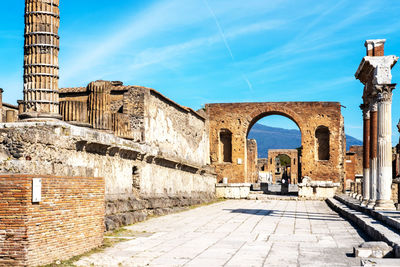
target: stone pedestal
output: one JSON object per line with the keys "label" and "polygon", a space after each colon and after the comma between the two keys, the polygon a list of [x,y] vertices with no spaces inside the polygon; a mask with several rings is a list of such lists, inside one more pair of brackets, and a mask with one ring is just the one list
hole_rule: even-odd
{"label": "stone pedestal", "polygon": [[379,210],[395,210],[395,206],[391,198],[392,170],[392,153],[391,130],[392,125],[391,120],[392,91],[395,87],[395,85],[385,85],[376,85],[378,93],[378,153],[379,157],[377,159],[378,166],[377,181],[377,200],[374,209]]}

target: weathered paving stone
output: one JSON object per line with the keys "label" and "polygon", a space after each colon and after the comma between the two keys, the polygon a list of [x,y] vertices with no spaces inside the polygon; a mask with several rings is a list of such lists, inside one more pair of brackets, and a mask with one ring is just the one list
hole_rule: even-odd
{"label": "weathered paving stone", "polygon": [[[329,208],[324,201],[281,201],[273,200],[268,202],[247,200],[231,200],[201,207],[187,211],[155,218],[131,226],[125,227],[136,233],[144,232],[153,234],[142,236],[138,236],[128,241],[119,243],[114,246],[81,259],[74,265],[81,266],[237,266],[360,266],[360,258],[352,257],[352,248],[366,241],[363,237],[358,234],[351,224],[344,220]],[[312,227],[319,229],[328,229],[317,234],[309,232]],[[341,236],[346,241],[340,242]]]}

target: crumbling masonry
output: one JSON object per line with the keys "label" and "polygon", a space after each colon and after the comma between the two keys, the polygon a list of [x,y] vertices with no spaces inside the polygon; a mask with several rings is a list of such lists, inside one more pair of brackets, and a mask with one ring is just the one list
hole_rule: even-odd
{"label": "crumbling masonry", "polygon": [[[85,87],[58,88],[59,16],[59,0],[25,0],[24,90],[24,98],[16,106],[0,102],[1,113],[0,136],[0,226],[0,265],[26,266],[43,265],[80,254],[102,244],[104,231],[143,220],[150,215],[168,213],[189,205],[212,201],[216,195],[216,183],[228,178],[229,184],[218,184],[220,188],[235,184],[241,197],[247,197],[250,185],[241,187],[241,183],[254,183],[258,178],[256,141],[247,139],[248,131],[260,118],[270,115],[283,115],[293,120],[299,127],[302,134],[301,156],[291,166],[301,165],[301,178],[306,175],[303,192],[312,195],[314,191],[325,197],[324,186],[332,195],[344,177],[345,137],[340,102],[287,102],[206,104],[205,110],[196,111],[180,105],[153,89],[139,86],[129,86],[117,81],[93,81]],[[51,248],[42,253],[35,253],[39,248]],[[380,91],[388,91],[391,87],[385,84]]]}

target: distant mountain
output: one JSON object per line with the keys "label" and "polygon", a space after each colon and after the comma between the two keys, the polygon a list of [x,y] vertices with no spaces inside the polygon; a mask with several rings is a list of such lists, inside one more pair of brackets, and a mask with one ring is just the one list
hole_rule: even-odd
{"label": "distant mountain", "polygon": [[[249,134],[248,139],[254,139],[257,141],[258,153],[258,158],[267,158],[269,148],[270,149],[293,149],[297,148],[301,146],[301,134],[299,130],[292,130],[280,128],[266,126],[261,124],[256,124],[252,128]],[[346,135],[347,150],[353,145],[362,145],[362,141],[359,140],[351,136]]]}

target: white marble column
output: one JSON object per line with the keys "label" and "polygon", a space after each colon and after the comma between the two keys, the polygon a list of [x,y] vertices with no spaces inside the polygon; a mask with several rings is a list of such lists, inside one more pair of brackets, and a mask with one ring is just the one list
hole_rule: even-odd
{"label": "white marble column", "polygon": [[368,104],[363,103],[360,107],[362,109],[363,113],[363,196],[361,206],[366,206],[367,205],[370,198],[370,164],[369,160],[370,152],[370,115],[369,104]]}
{"label": "white marble column", "polygon": [[370,99],[370,175],[369,173],[370,181],[370,198],[368,202],[367,207],[372,208],[375,206],[377,191],[377,102],[376,95],[372,95]]}
{"label": "white marble column", "polygon": [[378,104],[378,154],[377,161],[378,165],[377,180],[377,197],[374,209],[379,210],[395,210],[395,206],[391,198],[392,172],[392,147],[391,136],[392,132],[391,113],[392,95],[392,91],[396,86],[393,84],[386,84],[382,85],[376,85],[378,96],[377,100]]}

